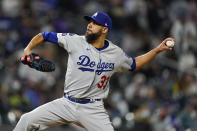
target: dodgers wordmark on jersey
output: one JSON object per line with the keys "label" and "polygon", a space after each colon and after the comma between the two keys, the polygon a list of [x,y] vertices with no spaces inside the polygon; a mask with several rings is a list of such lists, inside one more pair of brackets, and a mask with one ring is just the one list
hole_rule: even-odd
{"label": "dodgers wordmark on jersey", "polygon": [[106,98],[108,94],[109,90],[109,80],[112,75],[116,72],[121,72],[129,70],[134,70],[136,66],[135,59],[126,55],[122,49],[115,45],[109,40],[105,40],[105,44],[103,48],[96,48],[90,44],[85,40],[85,36],[80,36],[75,34],[67,33],[42,32],[44,40],[58,44],[64,48],[69,54],[67,66],[67,70],[65,78],[65,82],[64,93],[65,93],[72,97],[79,98],[84,98],[99,99]]}

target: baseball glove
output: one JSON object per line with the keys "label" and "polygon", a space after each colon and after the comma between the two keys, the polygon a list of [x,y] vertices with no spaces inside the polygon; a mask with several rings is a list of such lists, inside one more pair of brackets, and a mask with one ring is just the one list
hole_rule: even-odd
{"label": "baseball glove", "polygon": [[39,56],[38,54],[32,53],[31,54],[21,57],[20,60],[24,65],[27,65],[31,68],[33,68],[39,71],[44,72],[51,72],[55,70],[55,64],[52,62]]}

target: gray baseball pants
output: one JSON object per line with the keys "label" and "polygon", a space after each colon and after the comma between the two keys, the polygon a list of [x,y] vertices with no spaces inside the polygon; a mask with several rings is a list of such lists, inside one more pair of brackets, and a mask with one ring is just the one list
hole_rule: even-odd
{"label": "gray baseball pants", "polygon": [[82,104],[77,103],[69,101],[68,99],[63,97],[50,102],[40,106],[34,110],[21,116],[20,120],[19,121],[14,129],[14,131],[32,131],[43,130],[49,127],[61,125],[71,123],[73,123],[84,128],[89,131],[114,131],[114,130],[109,119],[109,116],[106,111],[103,104],[103,101],[96,101],[92,103]]}

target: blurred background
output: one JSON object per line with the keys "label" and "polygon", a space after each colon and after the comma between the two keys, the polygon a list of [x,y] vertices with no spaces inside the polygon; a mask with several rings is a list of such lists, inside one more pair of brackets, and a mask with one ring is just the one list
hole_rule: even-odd
{"label": "blurred background", "polygon": [[[197,0],[1,0],[0,3],[0,131],[8,131],[12,130],[23,113],[28,112],[45,103],[53,100],[62,96],[67,62],[67,54],[65,50],[52,44],[46,42],[34,51],[56,63],[57,68],[55,72],[49,73],[42,73],[29,68],[21,64],[18,60],[23,54],[23,50],[31,39],[37,34],[42,31],[63,32],[69,32],[84,35],[87,24],[82,15],[91,15],[99,10],[107,13],[111,16],[113,23],[113,27],[108,37],[113,43],[119,46],[129,55],[135,57],[144,53],[155,47],[165,38],[170,36],[175,38],[176,45],[172,51],[167,51],[160,54],[141,70],[132,72],[114,74],[110,82],[111,88],[109,96],[105,101],[105,106],[108,111],[115,130],[122,131],[197,131],[197,40]],[[48,130],[65,131],[83,130],[70,125],[59,126]]]}

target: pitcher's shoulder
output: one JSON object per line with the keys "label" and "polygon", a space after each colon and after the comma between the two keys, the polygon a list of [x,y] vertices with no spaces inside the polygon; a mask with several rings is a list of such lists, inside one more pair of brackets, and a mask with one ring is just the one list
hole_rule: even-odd
{"label": "pitcher's shoulder", "polygon": [[120,47],[113,43],[109,40],[107,40],[109,44],[109,48],[113,50],[120,51],[121,53],[122,49]]}
{"label": "pitcher's shoulder", "polygon": [[86,40],[84,35],[77,35],[78,38],[82,40]]}

